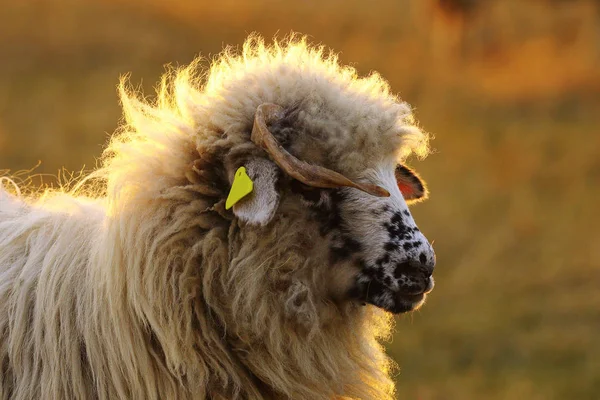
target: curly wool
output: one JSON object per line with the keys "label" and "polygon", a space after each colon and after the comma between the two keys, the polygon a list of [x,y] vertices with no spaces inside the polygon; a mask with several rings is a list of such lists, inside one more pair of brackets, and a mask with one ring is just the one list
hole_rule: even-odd
{"label": "curly wool", "polygon": [[[340,66],[335,56],[308,45],[302,37],[268,46],[255,36],[247,41],[240,56],[226,50],[212,65],[204,81],[197,72],[200,61],[165,76],[154,104],[143,102],[122,83],[119,90],[127,122],[106,149],[102,166],[71,192],[57,191],[21,197],[10,194],[8,185],[0,186],[0,399],[300,399],[330,399],[340,397],[392,400],[395,388],[388,374],[393,367],[378,341],[390,335],[392,317],[378,308],[323,301],[323,272],[304,244],[318,234],[318,227],[300,226],[293,219],[282,216],[266,227],[245,228],[222,206],[238,161],[260,152],[248,139],[256,106],[269,101],[287,108],[301,106],[297,117],[305,129],[331,132],[316,148],[297,149],[305,159],[349,171],[361,169],[392,141],[399,141],[399,158],[428,154],[427,135],[416,127],[409,107],[389,93],[388,84],[376,74],[360,79],[353,68]],[[359,145],[368,142],[373,153],[356,152]]]}

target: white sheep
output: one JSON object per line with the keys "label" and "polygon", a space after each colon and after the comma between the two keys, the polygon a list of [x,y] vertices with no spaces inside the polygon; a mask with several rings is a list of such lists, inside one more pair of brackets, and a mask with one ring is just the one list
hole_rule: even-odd
{"label": "white sheep", "polygon": [[[336,57],[297,38],[267,46],[255,36],[246,42],[240,55],[225,51],[202,80],[197,62],[164,78],[155,105],[142,101],[122,83],[120,92],[127,124],[112,140],[104,154],[103,165],[73,191],[49,191],[36,195],[16,195],[9,185],[0,186],[0,399],[330,399],[334,398],[393,399],[394,385],[388,374],[393,366],[378,340],[389,336],[393,313],[410,311],[421,305],[433,285],[434,252],[409,215],[407,203],[425,197],[423,181],[401,163],[412,152],[424,157],[428,150],[427,135],[415,125],[409,106],[390,93],[388,85],[377,73],[360,79],[353,68],[339,66]],[[243,166],[254,187],[230,209],[224,207],[232,186],[244,184]]]}

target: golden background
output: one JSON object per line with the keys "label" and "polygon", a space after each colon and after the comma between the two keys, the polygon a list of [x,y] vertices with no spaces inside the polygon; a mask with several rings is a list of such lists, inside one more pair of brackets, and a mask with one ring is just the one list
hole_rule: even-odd
{"label": "golden background", "polygon": [[247,34],[255,31],[269,38],[294,31],[308,34],[314,42],[328,45],[363,73],[378,70],[404,99],[413,105],[423,127],[435,135],[435,153],[422,162],[411,161],[430,185],[431,200],[412,208],[415,219],[437,250],[436,287],[422,311],[398,317],[397,332],[388,350],[401,367],[398,379],[400,399],[600,399],[600,389],[600,9],[600,1],[556,0],[319,0],[192,1],[188,0],[0,0],[0,167],[24,179],[19,171],[34,168],[35,183],[70,179],[60,168],[73,171],[92,168],[121,117],[116,91],[119,76],[131,72],[131,81],[151,96],[166,63],[184,65],[200,54],[210,59],[226,45],[240,45]]}

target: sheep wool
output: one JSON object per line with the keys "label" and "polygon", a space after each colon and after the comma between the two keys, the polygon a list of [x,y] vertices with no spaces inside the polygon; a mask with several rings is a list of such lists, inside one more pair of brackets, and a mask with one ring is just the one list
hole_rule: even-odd
{"label": "sheep wool", "polygon": [[[119,89],[125,120],[103,153],[102,165],[72,188],[21,192],[6,177],[0,183],[0,400],[62,399],[228,399],[393,399],[395,389],[390,374],[395,368],[379,341],[390,336],[393,319],[383,293],[380,300],[353,301],[349,290],[361,269],[349,238],[351,225],[339,230],[333,220],[324,228],[323,215],[307,205],[311,195],[290,190],[296,182],[273,165],[265,151],[249,140],[257,107],[263,103],[275,103],[287,111],[271,128],[283,146],[300,159],[341,172],[354,179],[374,179],[378,166],[405,160],[411,153],[423,157],[428,154],[428,136],[415,123],[409,106],[390,93],[389,85],[376,73],[360,78],[354,68],[340,65],[335,55],[296,36],[268,45],[260,38],[252,35],[239,53],[227,48],[204,72],[201,59],[164,75],[155,100],[147,102],[122,79]],[[236,170],[244,164],[254,181],[258,206],[244,210],[242,202],[227,211],[224,203]],[[323,188],[323,193],[354,199],[355,188],[344,191]],[[420,259],[431,257],[426,243]],[[399,202],[400,191],[389,189]],[[362,264],[376,262],[361,256]]]}

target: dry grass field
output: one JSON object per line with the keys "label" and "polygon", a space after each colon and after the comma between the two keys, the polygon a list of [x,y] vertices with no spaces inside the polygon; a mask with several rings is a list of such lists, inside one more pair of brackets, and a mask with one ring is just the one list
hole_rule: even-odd
{"label": "dry grass field", "polygon": [[431,200],[414,207],[414,217],[437,249],[436,287],[424,309],[398,318],[397,333],[388,348],[401,367],[398,377],[400,399],[436,400],[459,399],[600,399],[600,3],[593,1],[523,0],[455,1],[466,8],[439,7],[452,1],[416,0],[235,1],[153,0],[0,0],[0,166],[14,174],[35,167],[34,185],[70,178],[65,172],[91,168],[121,118],[116,91],[119,76],[131,72],[131,80],[150,96],[166,64],[183,65],[200,53],[208,60],[228,44],[239,45],[250,31],[269,37],[295,31],[308,34],[314,42],[329,45],[364,74],[375,69],[388,78],[394,90],[413,105],[423,127],[434,134],[435,153],[424,161],[411,160],[430,185]]}

